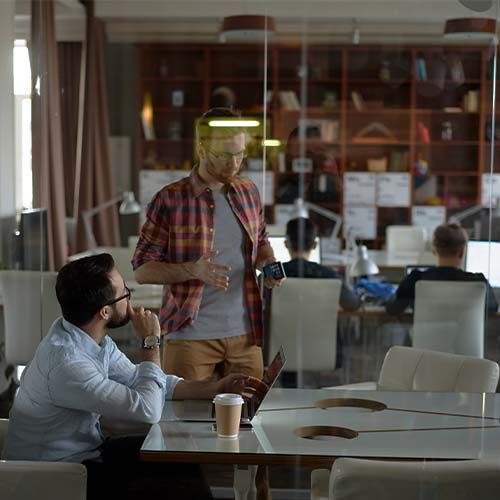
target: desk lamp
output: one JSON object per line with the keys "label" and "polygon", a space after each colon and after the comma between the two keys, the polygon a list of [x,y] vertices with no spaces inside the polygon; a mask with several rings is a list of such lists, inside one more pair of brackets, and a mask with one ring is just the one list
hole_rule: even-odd
{"label": "desk lamp", "polygon": [[[448,219],[448,223],[462,224],[462,222],[469,217],[475,215],[479,213],[484,209],[488,209],[488,206],[478,205],[474,205],[463,210],[453,215]],[[494,202],[491,207],[492,213],[492,217],[500,218],[500,198],[496,197]],[[474,239],[480,239],[481,227],[481,221],[477,219],[474,223]]]}
{"label": "desk lamp", "polygon": [[317,205],[304,200],[301,198],[296,198],[294,202],[294,209],[291,218],[299,217],[304,218],[309,218],[309,210],[319,214],[330,220],[332,220],[335,224],[330,238],[337,238],[342,224],[342,217],[334,212]]}
{"label": "desk lamp", "polygon": [[118,196],[117,196],[90,209],[82,211],[82,219],[86,235],[89,242],[89,248],[92,250],[96,248],[97,244],[90,222],[91,217],[112,206],[121,201],[119,212],[120,215],[128,215],[140,213],[141,207],[135,199],[134,193],[131,191],[125,191]]}
{"label": "desk lamp", "polygon": [[369,258],[368,253],[367,247],[364,245],[356,245],[355,250],[356,254],[352,265],[350,268],[349,273],[351,277],[356,278],[367,276],[375,275],[379,273],[379,268],[373,260]]}

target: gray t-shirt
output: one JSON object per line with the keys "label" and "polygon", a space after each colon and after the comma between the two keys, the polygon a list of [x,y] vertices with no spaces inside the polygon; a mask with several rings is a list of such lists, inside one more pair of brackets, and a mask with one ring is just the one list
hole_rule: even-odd
{"label": "gray t-shirt", "polygon": [[234,214],[224,193],[213,190],[215,206],[215,232],[213,249],[219,251],[219,255],[212,261],[230,266],[232,270],[227,273],[229,277],[229,286],[226,292],[205,284],[198,316],[194,322],[186,325],[181,329],[168,335],[168,339],[202,340],[226,338],[245,334],[251,331],[244,295],[244,280],[245,266],[243,246],[247,235]]}

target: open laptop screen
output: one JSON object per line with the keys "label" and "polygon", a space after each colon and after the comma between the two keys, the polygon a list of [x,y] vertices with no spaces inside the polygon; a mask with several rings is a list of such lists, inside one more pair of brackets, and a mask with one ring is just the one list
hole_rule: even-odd
{"label": "open laptop screen", "polygon": [[476,241],[470,240],[467,245],[466,260],[466,272],[483,273],[492,287],[500,287],[500,259],[498,258],[500,251],[500,242],[491,241]]}

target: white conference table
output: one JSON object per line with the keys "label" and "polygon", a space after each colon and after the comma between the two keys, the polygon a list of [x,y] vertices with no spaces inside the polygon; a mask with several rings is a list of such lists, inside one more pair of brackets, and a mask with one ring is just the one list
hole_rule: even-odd
{"label": "white conference table", "polygon": [[[250,464],[285,464],[309,467],[330,467],[336,457],[390,458],[423,460],[500,458],[500,394],[441,393],[284,389],[273,389],[252,422],[253,430],[241,431],[238,440],[218,439],[209,422],[183,422],[179,417],[186,402],[167,402],[160,423],[152,426],[141,448],[140,457],[145,461]],[[316,401],[331,398],[358,398],[377,401],[386,405],[387,409],[376,411],[355,407],[345,407],[322,409],[312,407]],[[297,436],[296,429],[310,426],[333,426],[357,432],[356,438],[324,437],[309,439]],[[200,405],[205,413],[209,405],[203,401]]]}

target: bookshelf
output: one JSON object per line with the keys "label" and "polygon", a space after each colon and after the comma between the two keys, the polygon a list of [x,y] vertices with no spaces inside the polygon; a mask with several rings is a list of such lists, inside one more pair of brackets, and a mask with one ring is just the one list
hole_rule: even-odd
{"label": "bookshelf", "polygon": [[[383,247],[386,225],[412,223],[412,206],[445,206],[446,218],[467,206],[481,203],[481,176],[489,170],[490,145],[488,131],[491,126],[491,76],[488,48],[479,46],[339,46],[313,45],[308,47],[306,68],[302,64],[302,50],[299,46],[271,45],[268,55],[267,89],[269,129],[267,135],[286,144],[291,131],[299,125],[302,100],[306,103],[307,126],[320,131],[307,139],[306,154],[313,159],[313,170],[305,173],[294,170],[293,160],[298,154],[291,145],[283,148],[281,162],[277,150],[268,148],[266,168],[274,173],[274,201],[266,210],[267,221],[274,222],[274,204],[291,204],[299,191],[299,183],[303,183],[306,199],[342,214],[350,200],[344,199],[346,173],[374,173],[377,180],[387,180],[386,174],[408,174],[410,194],[408,206],[398,206],[399,200],[375,202],[376,226],[374,236],[366,243],[375,248]],[[262,46],[201,44],[142,44],[137,46],[141,69],[138,94],[137,169],[190,169],[193,163],[195,119],[211,106],[213,91],[227,86],[234,95],[236,107],[246,116],[262,116],[264,97],[264,55]],[[141,121],[141,112],[146,94],[152,101],[154,137],[145,138]],[[496,134],[500,139],[500,114],[496,114]],[[306,92],[301,92],[301,82],[305,72],[307,80]],[[328,222],[320,218],[316,222],[327,232]],[[495,157],[494,172],[500,174],[500,160]],[[262,150],[254,146],[252,154],[258,159]]]}

